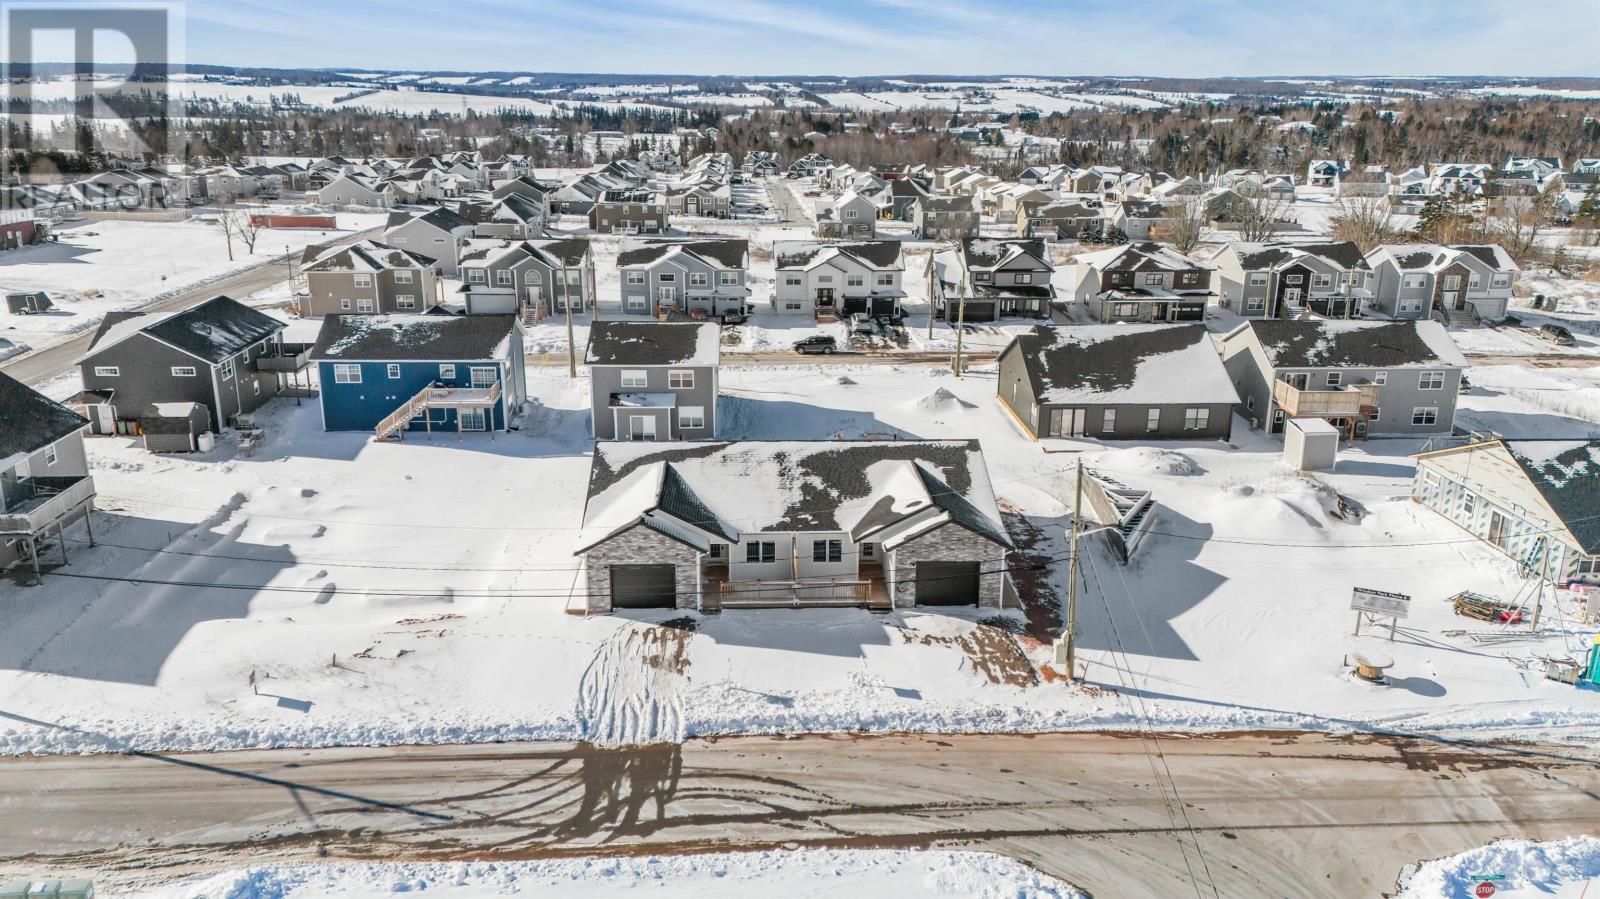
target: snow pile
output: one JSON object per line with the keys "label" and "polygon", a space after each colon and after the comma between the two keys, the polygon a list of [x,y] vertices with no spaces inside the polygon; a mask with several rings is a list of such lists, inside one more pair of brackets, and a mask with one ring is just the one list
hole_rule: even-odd
{"label": "snow pile", "polygon": [[515,862],[297,865],[265,865],[189,880],[136,894],[134,899],[320,899],[327,896],[360,899],[401,894],[434,897],[538,896],[619,895],[647,891],[653,896],[729,899],[757,892],[770,897],[808,897],[824,891],[913,897],[974,897],[978,899],[1078,899],[1085,894],[1006,857],[989,853],[956,851],[819,850],[632,857],[586,858]]}
{"label": "snow pile", "polygon": [[1448,857],[1423,863],[1401,887],[1400,899],[1450,899],[1461,896],[1471,896],[1482,875],[1502,874],[1506,880],[1496,882],[1496,896],[1509,897],[1524,895],[1553,898],[1581,896],[1590,886],[1600,886],[1600,839],[1588,835],[1557,841],[1504,840]]}
{"label": "snow pile", "polygon": [[1216,505],[1218,519],[1239,522],[1254,522],[1256,527],[1268,522],[1303,530],[1307,525],[1319,531],[1334,521],[1357,521],[1361,515],[1359,509],[1327,484],[1311,477],[1290,473],[1269,476],[1254,483],[1234,484],[1223,489]]}
{"label": "snow pile", "polygon": [[974,404],[961,399],[945,387],[940,387],[910,403],[910,407],[921,411],[936,414],[975,408]]}
{"label": "snow pile", "polygon": [[0,362],[29,351],[30,347],[26,344],[15,342],[4,338],[0,338]]}
{"label": "snow pile", "polygon": [[1111,450],[1097,454],[1085,462],[1091,467],[1109,474],[1136,474],[1166,476],[1191,476],[1200,473],[1200,469],[1189,456],[1174,451],[1152,447],[1133,447]]}

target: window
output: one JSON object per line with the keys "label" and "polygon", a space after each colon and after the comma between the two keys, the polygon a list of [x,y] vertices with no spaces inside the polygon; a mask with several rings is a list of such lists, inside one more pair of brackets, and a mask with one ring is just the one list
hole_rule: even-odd
{"label": "window", "polygon": [[478,389],[489,389],[499,381],[499,369],[494,366],[472,366],[470,370],[470,382],[472,387]]}
{"label": "window", "polygon": [[1376,407],[1372,407],[1372,412],[1368,419],[1371,421],[1378,421],[1381,415],[1381,407]]}
{"label": "window", "polygon": [[340,299],[340,307],[342,311],[349,311],[352,307],[352,302],[349,298]]}
{"label": "window", "polygon": [[648,384],[648,373],[644,370],[622,370],[621,375],[621,386],[625,388],[645,388]]}
{"label": "window", "polygon": [[1403,279],[1403,287],[1410,289],[1415,289],[1424,287],[1426,283],[1426,276],[1422,275],[1406,275]]}
{"label": "window", "polygon": [[1380,386],[1385,385],[1387,380],[1387,371],[1378,371],[1374,373],[1374,383]]}
{"label": "window", "polygon": [[851,209],[844,210],[844,218],[848,220],[853,220],[857,218],[857,210]]}
{"label": "window", "polygon": [[802,302],[791,300],[785,300],[785,311],[800,311],[804,308]]}
{"label": "window", "polygon": [[233,378],[234,374],[234,364],[232,359],[228,359],[223,361],[219,367],[220,377],[223,380],[229,380]]}
{"label": "window", "polygon": [[1289,274],[1291,275],[1286,275],[1284,280],[1286,284],[1295,285],[1301,284],[1303,280],[1303,276],[1299,274]]}
{"label": "window", "polygon": [[[526,283],[531,286],[542,285],[542,273],[536,269],[531,269],[525,273],[524,278]],[[630,283],[643,283],[642,273],[637,281],[630,280],[635,273],[629,272]]]}
{"label": "window", "polygon": [[1106,409],[1103,413],[1103,432],[1110,433],[1115,431],[1116,417],[1116,413],[1115,409]]}
{"label": "window", "polygon": [[53,444],[45,449],[44,461],[46,466],[52,466],[56,464],[58,459],[57,449]]}
{"label": "window", "polygon": [[721,271],[718,276],[720,285],[738,285],[740,280],[738,271]]}
{"label": "window", "polygon": [[440,364],[438,367],[438,377],[442,380],[453,380],[455,377],[455,364]]}
{"label": "window", "polygon": [[658,282],[665,283],[673,283],[676,279],[675,273],[662,273],[658,275]]}
{"label": "window", "polygon": [[854,287],[864,286],[864,276],[853,274],[847,276],[847,286]]}
{"label": "window", "polygon": [[409,284],[413,283],[413,272],[410,270],[396,270],[394,273],[394,280],[396,284]]}
{"label": "window", "polygon": [[1497,274],[1492,276],[1491,282],[1491,286],[1497,288],[1503,288],[1509,286],[1511,279],[1510,274]]}
{"label": "window", "polygon": [[1314,274],[1312,277],[1311,286],[1314,288],[1329,288],[1332,284],[1332,275],[1324,273],[1322,274]]}
{"label": "window", "polygon": [[1468,286],[1470,290],[1476,290],[1480,288],[1481,284],[1480,277],[1476,274],[1474,274],[1469,277]]}
{"label": "window", "polygon": [[1199,430],[1207,428],[1209,423],[1209,409],[1203,408],[1189,408],[1185,410],[1184,430]]}
{"label": "window", "polygon": [[120,369],[116,366],[96,366],[93,370],[96,377],[118,377],[120,374]]}
{"label": "window", "polygon": [[832,275],[824,274],[818,276],[817,280],[819,284],[831,284],[833,280]]}
{"label": "window", "polygon": [[836,563],[842,561],[842,541],[835,539],[813,540],[813,562],[831,562]]}
{"label": "window", "polygon": [[396,297],[396,309],[415,309],[416,305],[414,296],[410,295],[400,295]]}
{"label": "window", "polygon": [[1028,285],[1033,283],[1032,280],[1033,277],[1031,273],[1017,273],[1014,277],[1014,283],[1020,285]]}
{"label": "window", "polygon": [[690,370],[673,370],[668,372],[668,385],[670,389],[692,389],[694,385],[694,373]]}
{"label": "window", "polygon": [[646,299],[641,296],[629,296],[626,300],[627,308],[631,311],[641,311],[645,309],[646,305]]}
{"label": "window", "polygon": [[1339,372],[1329,372],[1326,377],[1326,382],[1327,386],[1334,387],[1342,386],[1342,374]]}
{"label": "window", "polygon": [[481,284],[486,283],[485,274],[484,270],[480,268],[469,268],[465,270],[468,284]]}
{"label": "window", "polygon": [[1459,290],[1462,278],[1458,275],[1449,275],[1444,280],[1444,289],[1451,291]]}
{"label": "window", "polygon": [[390,379],[399,379],[401,376],[401,366],[396,363],[390,363],[386,365],[387,373],[387,377]]}
{"label": "window", "polygon": [[709,286],[709,274],[704,272],[692,272],[689,276],[689,282],[690,286],[702,287]]}
{"label": "window", "polygon": [[1425,371],[1420,373],[1419,378],[1419,389],[1424,390],[1441,390],[1444,382],[1444,372],[1440,371]]}
{"label": "window", "polygon": [[1415,426],[1428,426],[1437,424],[1437,407],[1416,407],[1413,409],[1412,424]]}
{"label": "window", "polygon": [[1163,282],[1163,275],[1160,273],[1146,273],[1143,279],[1143,283],[1147,286],[1160,286]]}
{"label": "window", "polygon": [[1137,305],[1132,303],[1122,303],[1113,305],[1113,317],[1125,317],[1137,315]]}
{"label": "window", "polygon": [[636,285],[646,283],[645,273],[642,271],[635,271],[629,270],[626,276],[626,283]]}
{"label": "window", "polygon": [[1264,307],[1264,302],[1262,297],[1252,297],[1247,300],[1246,307],[1248,311],[1261,311]]}
{"label": "window", "polygon": [[746,545],[746,563],[770,563],[775,561],[775,543],[768,541],[755,541]]}
{"label": "window", "polygon": [[496,284],[500,286],[508,286],[513,284],[513,272],[505,269],[495,271],[496,280]]}
{"label": "window", "polygon": [[1160,412],[1159,408],[1150,408],[1147,414],[1147,431],[1152,432],[1159,430],[1160,418]]}
{"label": "window", "polygon": [[875,277],[875,284],[879,286],[893,286],[894,282],[894,275],[891,273],[878,273]]}
{"label": "window", "polygon": [[172,377],[195,377],[197,373],[196,367],[191,366],[174,366],[170,368]]}
{"label": "window", "polygon": [[373,284],[372,276],[369,274],[354,274],[354,286],[360,288],[371,288]]}
{"label": "window", "polygon": [[356,364],[347,364],[337,363],[333,366],[334,370],[335,382],[339,384],[357,384],[362,382],[361,367]]}
{"label": "window", "polygon": [[801,286],[803,283],[802,276],[790,274],[785,276],[785,284],[788,286]]}
{"label": "window", "polygon": [[1246,406],[1248,411],[1254,411],[1255,406],[1254,401],[1254,395],[1246,395]]}
{"label": "window", "polygon": [[368,298],[359,298],[357,301],[357,313],[373,313],[375,310],[375,300]]}
{"label": "window", "polygon": [[683,406],[678,409],[679,427],[682,429],[699,430],[705,428],[704,406]]}
{"label": "window", "polygon": [[1261,272],[1251,272],[1248,277],[1248,284],[1252,286],[1263,286],[1267,284],[1268,278],[1267,273]]}

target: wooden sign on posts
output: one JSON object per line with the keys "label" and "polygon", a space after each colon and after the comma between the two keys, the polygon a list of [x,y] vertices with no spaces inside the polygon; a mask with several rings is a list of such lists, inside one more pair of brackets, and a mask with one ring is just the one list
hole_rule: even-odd
{"label": "wooden sign on posts", "polygon": [[1357,612],[1355,634],[1360,635],[1363,624],[1382,625],[1386,619],[1389,627],[1389,640],[1394,641],[1396,627],[1399,620],[1408,617],[1410,597],[1406,595],[1357,587],[1352,590],[1351,608]]}

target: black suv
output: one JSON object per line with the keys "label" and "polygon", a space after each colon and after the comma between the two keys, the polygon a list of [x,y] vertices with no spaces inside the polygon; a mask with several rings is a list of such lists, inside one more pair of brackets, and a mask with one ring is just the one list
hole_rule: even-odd
{"label": "black suv", "polygon": [[796,352],[801,354],[812,353],[832,354],[836,347],[836,340],[833,336],[825,335],[814,335],[795,342],[793,346]]}

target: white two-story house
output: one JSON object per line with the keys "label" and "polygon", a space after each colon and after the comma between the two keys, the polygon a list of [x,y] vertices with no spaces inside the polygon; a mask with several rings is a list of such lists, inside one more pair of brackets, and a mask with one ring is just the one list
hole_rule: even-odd
{"label": "white two-story house", "polygon": [[874,316],[899,315],[903,291],[904,266],[900,240],[875,240],[852,242],[778,241],[774,247],[776,272],[773,311],[812,316],[840,316],[861,313]]}

